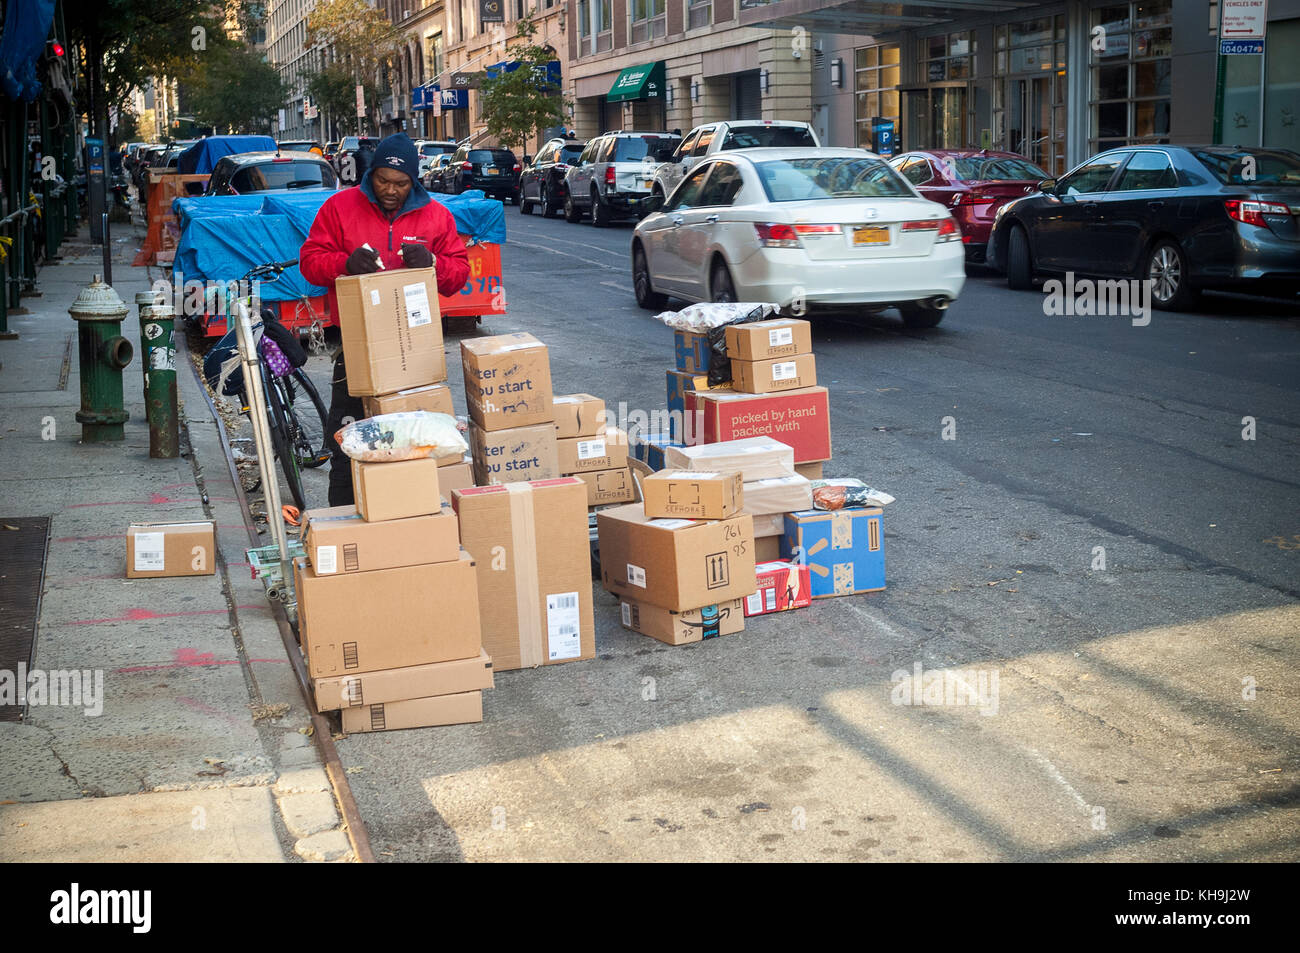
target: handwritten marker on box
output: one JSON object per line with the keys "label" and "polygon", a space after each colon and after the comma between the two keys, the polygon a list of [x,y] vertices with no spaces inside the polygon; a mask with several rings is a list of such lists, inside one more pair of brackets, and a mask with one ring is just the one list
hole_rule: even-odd
{"label": "handwritten marker on box", "polygon": [[362,245],[361,247],[375,254],[376,258],[376,262],[380,270],[385,270],[385,267],[379,255],[367,242]]}

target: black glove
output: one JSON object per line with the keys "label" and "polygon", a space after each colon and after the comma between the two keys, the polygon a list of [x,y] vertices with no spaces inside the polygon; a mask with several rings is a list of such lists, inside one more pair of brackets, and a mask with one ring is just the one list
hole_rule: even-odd
{"label": "black glove", "polygon": [[374,251],[366,248],[359,247],[351,253],[346,262],[345,269],[347,274],[351,275],[368,274],[380,270],[378,254]]}
{"label": "black glove", "polygon": [[434,266],[434,258],[427,246],[415,243],[402,243],[400,253],[407,268],[429,268]]}

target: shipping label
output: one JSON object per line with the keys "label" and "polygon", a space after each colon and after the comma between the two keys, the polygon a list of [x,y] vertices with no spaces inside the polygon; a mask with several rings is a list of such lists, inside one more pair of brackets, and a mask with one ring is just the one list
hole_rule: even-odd
{"label": "shipping label", "polygon": [[579,598],[576,592],[547,594],[548,659],[552,661],[579,658],[581,651]]}
{"label": "shipping label", "polygon": [[605,440],[603,438],[577,442],[577,455],[579,460],[584,460],[604,457],[607,455],[606,450]]}
{"label": "shipping label", "polygon": [[422,282],[403,286],[403,292],[407,313],[408,327],[413,328],[431,324],[433,319],[431,315],[426,285]]}
{"label": "shipping label", "polygon": [[798,377],[797,362],[779,362],[772,365],[772,380],[779,381],[793,379]]}
{"label": "shipping label", "polygon": [[773,348],[783,346],[787,346],[793,344],[793,328],[789,327],[769,329],[769,347]]}
{"label": "shipping label", "polygon": [[317,575],[333,574],[337,572],[337,546],[317,546],[313,567]]}
{"label": "shipping label", "polygon": [[667,518],[659,518],[648,521],[646,525],[670,530],[674,530],[691,525],[696,521],[689,519]]}
{"label": "shipping label", "polygon": [[134,572],[165,571],[165,534],[161,532],[135,533]]}
{"label": "shipping label", "polygon": [[646,574],[644,568],[633,564],[627,564],[627,576],[628,584],[637,586],[641,588],[646,588]]}

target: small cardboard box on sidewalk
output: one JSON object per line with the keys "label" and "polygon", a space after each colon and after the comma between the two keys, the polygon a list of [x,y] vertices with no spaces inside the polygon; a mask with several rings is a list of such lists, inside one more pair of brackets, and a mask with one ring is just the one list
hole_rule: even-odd
{"label": "small cardboard box on sidewalk", "polygon": [[391,413],[423,411],[455,415],[450,387],[445,383],[435,383],[403,390],[390,394],[363,397],[363,404],[366,415],[371,417]]}
{"label": "small cardboard box on sidewalk", "polygon": [[779,560],[756,564],[757,592],[746,599],[744,614],[749,617],[811,606],[810,572],[808,566],[792,562]]}
{"label": "small cardboard box on sidewalk", "polygon": [[215,526],[212,520],[168,523],[131,523],[126,532],[126,578],[169,577],[211,575],[215,574]]}
{"label": "small cardboard box on sidewalk", "polygon": [[737,599],[696,609],[678,612],[640,602],[629,597],[622,597],[620,601],[621,621],[625,628],[657,639],[668,644],[677,645],[693,643],[743,631],[744,621],[743,600]]}
{"label": "small cardboard box on sidewalk", "polygon": [[471,421],[468,432],[474,471],[474,482],[480,486],[486,486],[556,478],[561,475],[555,427],[550,422],[515,428],[486,431]]}
{"label": "small cardboard box on sidewalk", "polygon": [[885,562],[881,507],[869,507],[832,511],[812,510],[787,514],[785,520],[786,528],[782,543],[782,556],[805,560],[811,573],[810,586],[813,598],[821,598],[884,590],[885,586]]}
{"label": "small cardboard box on sidewalk", "polygon": [[447,379],[441,322],[434,268],[382,271],[370,274],[338,277],[335,288],[339,311],[338,319],[347,370],[348,392],[355,397],[387,394]]}
{"label": "small cardboard box on sidewalk", "polygon": [[469,417],[485,431],[524,427],[554,420],[548,348],[529,333],[517,333],[465,340],[461,344],[464,379]]}
{"label": "small cardboard box on sidewalk", "polygon": [[667,467],[697,471],[728,473],[741,473],[745,482],[787,476],[795,473],[794,450],[788,445],[770,437],[752,437],[687,447],[675,445],[665,448],[664,455]]}
{"label": "small cardboard box on sidewalk", "polygon": [[708,444],[749,437],[766,436],[786,444],[794,450],[794,464],[829,460],[831,456],[831,434],[828,393],[825,387],[810,387],[774,394],[751,394],[722,391],[699,391],[686,394],[687,412],[700,411],[703,417],[694,442]]}
{"label": "small cardboard box on sidewalk", "polygon": [[368,571],[455,560],[460,556],[457,519],[450,506],[444,505],[439,513],[375,522],[365,520],[353,505],[308,510],[302,515],[304,548],[316,576]]}
{"label": "small cardboard box on sidewalk", "polygon": [[648,517],[685,517],[703,519],[726,519],[739,512],[744,502],[744,485],[740,473],[712,473],[697,471],[664,469],[643,480],[642,485],[645,512]]}
{"label": "small cardboard box on sidewalk", "polygon": [[414,728],[480,723],[483,719],[481,690],[398,701],[342,709],[342,729],[348,733],[362,733]]}
{"label": "small cardboard box on sidewalk", "polygon": [[732,389],[737,392],[756,394],[765,394],[793,390],[812,386],[817,383],[815,357],[811,354],[803,354],[790,357],[759,361],[732,360]]}
{"label": "small cardboard box on sidewalk", "polygon": [[743,510],[756,517],[756,535],[759,517],[811,509],[813,508],[811,482],[797,474],[745,482]]}
{"label": "small cardboard box on sidewalk", "polygon": [[482,611],[483,644],[498,672],[595,657],[594,624],[586,484],[575,476],[550,480],[454,490],[451,500],[459,518],[462,544],[477,559],[477,589]]}
{"label": "small cardboard box on sidewalk", "polygon": [[597,512],[602,581],[605,588],[614,595],[678,611],[745,597],[755,591],[753,518],[743,513],[725,520],[707,521],[648,517],[642,505],[634,504]]}
{"label": "small cardboard box on sidewalk", "polygon": [[734,361],[764,361],[774,358],[787,358],[797,355],[812,353],[811,323],[805,320],[793,318],[781,318],[762,321],[729,325],[724,330],[728,357]]}
{"label": "small cardboard box on sidewalk", "polygon": [[574,474],[587,485],[587,501],[590,506],[629,502],[635,500],[635,483],[627,466],[615,469]]}
{"label": "small cardboard box on sidewalk", "polygon": [[610,426],[596,435],[558,439],[558,464],[560,474],[567,475],[626,467],[628,456],[628,441],[626,433]]}
{"label": "small cardboard box on sidewalk", "polygon": [[433,457],[412,460],[380,462],[351,461],[356,509],[366,521],[376,522],[437,513],[441,510],[438,463]]}
{"label": "small cardboard box on sidewalk", "polygon": [[589,394],[554,395],[553,406],[558,439],[592,436],[599,434],[606,428],[606,410],[604,401]]}
{"label": "small cardboard box on sidewalk", "polygon": [[312,679],[312,687],[318,710],[323,711],[337,710],[434,696],[456,694],[494,688],[492,661],[484,650],[475,658],[404,667],[365,673],[334,676]]}

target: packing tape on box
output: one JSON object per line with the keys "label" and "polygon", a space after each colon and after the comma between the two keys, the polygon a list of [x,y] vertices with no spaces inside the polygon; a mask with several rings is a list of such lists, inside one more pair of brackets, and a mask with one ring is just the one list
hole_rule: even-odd
{"label": "packing tape on box", "polygon": [[[519,626],[520,668],[538,667],[545,661],[542,650],[543,634],[540,606],[538,600],[539,582],[532,488],[528,483],[510,483],[504,485],[509,497],[512,529],[512,551],[515,559],[517,612]],[[528,558],[521,558],[521,553],[529,553]]]}

